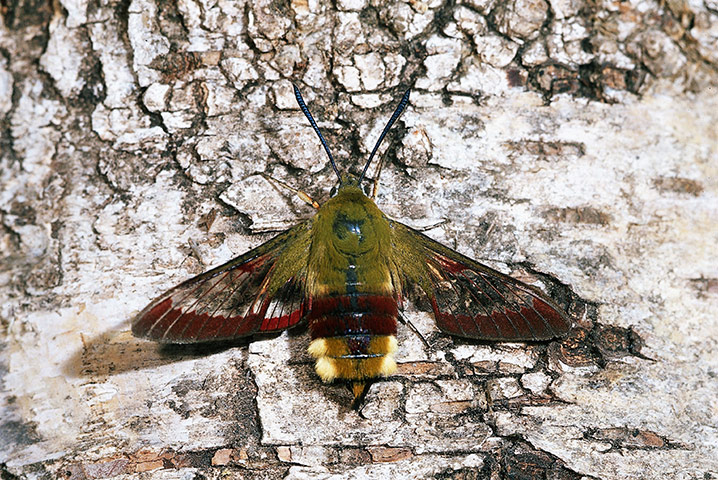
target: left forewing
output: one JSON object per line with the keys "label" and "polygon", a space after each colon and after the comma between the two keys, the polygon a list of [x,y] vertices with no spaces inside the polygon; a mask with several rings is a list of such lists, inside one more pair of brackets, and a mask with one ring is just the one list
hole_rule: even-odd
{"label": "left forewing", "polygon": [[564,335],[571,327],[572,323],[565,313],[547,296],[537,289],[468,258],[399,222],[391,221],[396,267],[406,283],[416,284],[428,295],[438,328],[449,334],[476,339],[506,341],[523,341],[546,340]]}

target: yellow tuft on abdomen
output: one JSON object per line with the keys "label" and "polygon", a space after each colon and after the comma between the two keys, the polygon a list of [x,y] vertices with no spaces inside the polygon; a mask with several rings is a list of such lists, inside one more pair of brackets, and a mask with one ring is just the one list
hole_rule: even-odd
{"label": "yellow tuft on abdomen", "polygon": [[397,341],[393,335],[384,335],[371,337],[367,354],[372,356],[360,358],[348,357],[350,351],[345,337],[321,338],[313,340],[308,349],[309,353],[317,359],[315,366],[316,372],[324,382],[330,382],[335,379],[360,380],[390,375],[396,371],[397,366],[393,356],[397,349]]}

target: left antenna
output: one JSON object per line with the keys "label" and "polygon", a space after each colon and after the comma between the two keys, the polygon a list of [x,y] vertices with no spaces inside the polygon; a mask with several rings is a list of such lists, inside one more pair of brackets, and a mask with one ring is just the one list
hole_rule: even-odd
{"label": "left antenna", "polygon": [[407,89],[402,97],[393,114],[384,129],[374,147],[367,161],[359,178],[359,185],[362,182],[372,161],[373,158],[386,135],[392,126],[402,113],[406,107],[409,101],[410,89]]}
{"label": "left antenna", "polygon": [[297,102],[300,108],[307,118],[318,136],[329,158],[332,167],[339,179],[339,183],[341,186],[341,176],[336,165],[330,150],[323,136],[304,101],[298,87],[294,83],[293,85],[294,91]]}

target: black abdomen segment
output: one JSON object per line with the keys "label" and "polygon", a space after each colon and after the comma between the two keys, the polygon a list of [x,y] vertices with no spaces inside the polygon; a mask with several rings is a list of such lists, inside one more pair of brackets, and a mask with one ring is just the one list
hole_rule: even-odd
{"label": "black abdomen segment", "polygon": [[393,355],[396,350],[396,320],[398,313],[396,300],[389,296],[353,293],[349,294],[312,299],[307,317],[312,339],[308,352],[317,359],[315,368],[320,377],[325,381],[331,381],[337,378],[360,381],[390,374],[397,370]]}

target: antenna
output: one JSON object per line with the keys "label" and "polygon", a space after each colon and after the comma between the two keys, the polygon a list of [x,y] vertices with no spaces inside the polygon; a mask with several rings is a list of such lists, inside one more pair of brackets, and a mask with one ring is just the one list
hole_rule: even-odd
{"label": "antenna", "polygon": [[369,166],[381,143],[391,127],[403,112],[409,101],[410,89],[407,89],[393,114],[389,120],[371,153],[369,158],[363,170],[358,182],[360,185],[364,178]]}
{"label": "antenna", "polygon": [[329,148],[318,127],[307,107],[296,84],[293,84],[294,92],[298,105],[309,121],[319,138],[329,158],[332,167],[339,179],[340,186],[342,184],[341,177]]}

